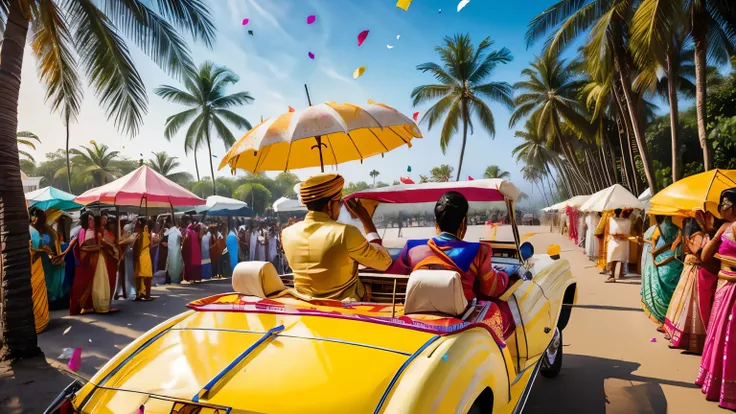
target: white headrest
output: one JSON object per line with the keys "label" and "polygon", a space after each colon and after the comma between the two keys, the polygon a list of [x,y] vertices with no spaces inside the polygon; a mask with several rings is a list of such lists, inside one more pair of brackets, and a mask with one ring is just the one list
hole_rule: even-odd
{"label": "white headrest", "polygon": [[272,263],[268,262],[255,261],[239,262],[233,271],[232,280],[233,289],[240,294],[265,298],[275,293],[281,292],[286,289],[275,268]]}
{"label": "white headrest", "polygon": [[464,295],[460,276],[457,272],[449,270],[415,270],[409,277],[406,293],[406,301],[404,309],[404,314],[427,313],[439,313],[458,316],[464,313],[468,303]]}

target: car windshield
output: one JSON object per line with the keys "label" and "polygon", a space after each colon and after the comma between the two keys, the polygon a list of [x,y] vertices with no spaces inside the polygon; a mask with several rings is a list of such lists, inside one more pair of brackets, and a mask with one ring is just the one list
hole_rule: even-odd
{"label": "car windshield", "polygon": [[[378,205],[373,215],[374,223],[383,239],[383,244],[393,256],[397,255],[408,239],[425,239],[436,235],[434,219],[434,213],[435,201],[425,203],[403,204],[382,203]],[[514,241],[513,232],[509,221],[506,203],[501,202],[469,202],[468,229],[465,239],[472,241],[482,240],[505,241]],[[362,230],[362,225],[357,219],[353,219],[344,207],[338,221],[355,226]]]}

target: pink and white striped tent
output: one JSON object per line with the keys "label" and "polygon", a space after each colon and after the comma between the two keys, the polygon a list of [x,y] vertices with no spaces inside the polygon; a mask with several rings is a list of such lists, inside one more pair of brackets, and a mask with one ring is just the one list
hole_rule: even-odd
{"label": "pink and white striped tent", "polygon": [[180,206],[193,206],[204,205],[206,201],[184,188],[144,165],[130,173],[112,182],[96,188],[91,189],[75,198],[75,202],[85,205],[95,202],[103,204],[121,206],[137,206],[145,208],[170,208]]}

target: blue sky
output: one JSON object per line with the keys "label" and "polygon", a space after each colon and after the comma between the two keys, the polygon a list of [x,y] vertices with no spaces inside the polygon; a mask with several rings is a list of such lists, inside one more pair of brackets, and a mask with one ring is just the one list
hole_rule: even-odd
{"label": "blue sky", "polygon": [[[331,101],[365,103],[370,99],[390,105],[410,116],[415,110],[422,114],[426,106],[413,109],[409,93],[415,86],[434,82],[433,78],[416,70],[417,64],[439,60],[434,48],[447,35],[469,32],[475,44],[488,35],[495,41],[494,48],[508,47],[514,58],[513,62],[498,68],[491,79],[516,83],[521,71],[541,48],[541,44],[527,51],[524,36],[528,21],[551,4],[551,0],[499,1],[473,0],[460,12],[456,12],[457,0],[414,0],[407,12],[395,7],[395,0],[214,0],[209,2],[218,28],[217,43],[212,51],[192,43],[192,51],[196,64],[208,60],[229,67],[241,77],[229,91],[249,91],[256,101],[238,111],[253,123],[286,112],[289,107],[301,108],[307,105],[303,85],[308,84],[313,102]],[[184,108],[164,101],[151,92],[161,84],[178,85],[129,42],[129,46],[148,90],[149,110],[139,135],[132,139],[119,133],[106,118],[91,90],[86,89],[84,106],[79,121],[71,126],[73,147],[86,144],[92,139],[136,159],[141,152],[147,159],[152,151],[165,151],[180,158],[185,169],[194,175],[194,161],[183,152],[183,133],[168,143],[163,136],[165,118]],[[368,172],[376,168],[381,174],[378,179],[389,183],[406,174],[407,166],[411,164],[414,178],[443,163],[457,166],[461,137],[457,136],[444,156],[439,148],[439,127],[429,131],[424,124],[420,126],[425,138],[414,141],[413,148],[402,148],[378,157],[339,166],[338,170],[349,181],[371,181]],[[519,143],[507,127],[509,111],[493,103],[497,134],[494,140],[478,127],[468,140],[462,176],[481,177],[486,166],[494,164],[512,172],[512,181],[529,194],[533,191],[530,184],[523,182],[510,150]],[[50,113],[43,100],[44,90],[38,81],[33,57],[26,52],[19,112],[19,129],[36,132],[44,142],[35,153],[36,157],[64,146],[64,128],[59,116]],[[362,47],[357,46],[356,36],[364,29],[371,32]],[[352,71],[363,64],[367,67],[365,74],[356,80],[352,79]],[[209,175],[206,155],[199,156],[201,175]],[[217,141],[212,150],[219,157],[227,149]],[[304,179],[316,170],[298,170],[297,175]],[[315,24],[307,25],[305,21],[309,14],[317,15]],[[240,24],[244,18],[250,19],[247,27]],[[316,55],[315,61],[307,58],[310,51]],[[227,176],[230,171],[223,170],[216,175]],[[235,135],[240,138],[246,131],[236,131]],[[253,30],[255,36],[249,36],[246,30]]]}

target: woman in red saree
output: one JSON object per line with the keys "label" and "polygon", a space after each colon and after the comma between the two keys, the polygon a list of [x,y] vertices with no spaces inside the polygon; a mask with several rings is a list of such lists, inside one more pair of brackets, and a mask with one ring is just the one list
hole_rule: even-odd
{"label": "woman in red saree", "polygon": [[714,257],[721,261],[721,267],[717,277],[718,281],[714,297],[701,364],[696,384],[701,386],[707,400],[718,401],[720,407],[736,411],[736,218],[736,188],[730,188],[721,194],[719,208],[722,217],[725,221],[711,241],[703,248],[702,259],[707,261]]}
{"label": "woman in red saree", "polygon": [[[117,221],[110,219],[106,211],[101,214],[101,231],[102,235],[101,242],[101,255],[104,256],[107,277],[109,285],[110,297],[110,302],[114,295],[116,284],[117,272],[120,260],[120,251],[117,242]],[[113,312],[119,310],[109,306],[108,312]]]}
{"label": "woman in red saree", "polygon": [[79,263],[75,270],[75,276],[70,297],[70,315],[76,315],[86,313],[94,312],[94,308],[92,300],[93,281],[99,256],[100,248],[96,235],[95,228],[95,218],[91,211],[87,211],[81,215],[80,219],[81,229],[78,236],[78,242],[75,248],[75,253],[78,257]]}
{"label": "woman in red saree", "polygon": [[182,248],[182,254],[184,262],[184,267],[183,280],[189,282],[198,282],[202,280],[201,271],[201,249],[197,229],[194,224],[189,224],[189,219],[184,219],[183,222],[185,229],[183,233]]}

